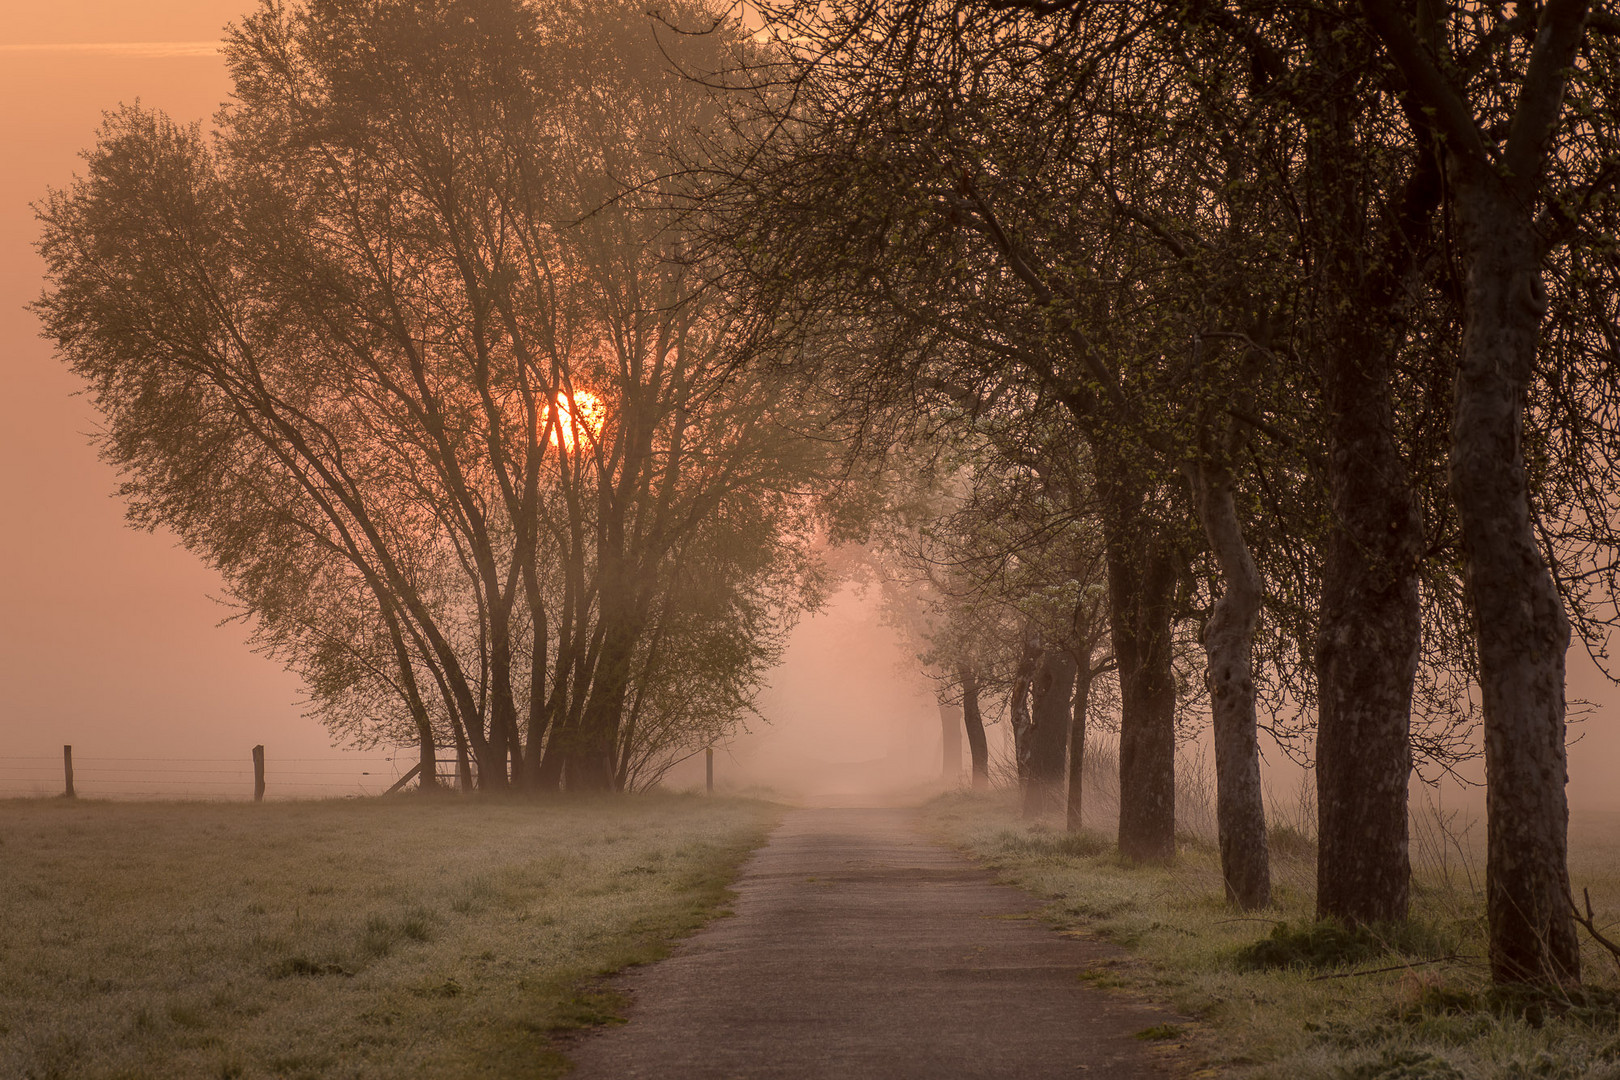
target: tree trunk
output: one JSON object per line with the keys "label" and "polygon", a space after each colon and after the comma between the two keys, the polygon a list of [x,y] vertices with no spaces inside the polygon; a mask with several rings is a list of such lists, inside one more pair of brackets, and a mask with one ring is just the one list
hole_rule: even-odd
{"label": "tree trunk", "polygon": [[1082,831],[1083,781],[1090,687],[1094,676],[1088,659],[1078,662],[1069,733],[1068,778],[1066,801],[1066,826],[1069,833]]}
{"label": "tree trunk", "polygon": [[963,716],[971,762],[973,790],[986,790],[989,785],[987,740],[982,718],[979,699],[980,689],[977,674],[970,666],[958,666],[958,674],[963,694]]}
{"label": "tree trunk", "polygon": [[464,795],[470,793],[474,787],[472,768],[467,742],[461,723],[456,717],[452,716],[452,725],[455,737],[457,768],[457,780],[459,791]]}
{"label": "tree trunk", "polygon": [[1070,708],[1077,664],[1068,649],[1048,648],[1042,656],[1033,683],[1032,729],[1030,735],[1029,771],[1024,786],[1023,815],[1027,820],[1042,817],[1061,806],[1066,756],[1071,718]]}
{"label": "tree trunk", "polygon": [[391,598],[378,594],[378,602],[389,631],[399,673],[399,684],[404,693],[417,735],[419,759],[418,766],[419,790],[426,793],[437,792],[440,788],[437,773],[436,743],[431,721],[417,684],[414,664],[405,643],[397,617],[391,606]]}
{"label": "tree trunk", "polygon": [[[1317,916],[1352,924],[1398,921],[1407,916],[1409,888],[1408,815],[1411,698],[1422,638],[1417,574],[1423,553],[1422,521],[1407,462],[1397,442],[1390,387],[1392,361],[1405,335],[1402,308],[1418,281],[1408,281],[1441,187],[1431,160],[1418,153],[1399,198],[1379,193],[1362,171],[1344,166],[1367,156],[1355,94],[1327,94],[1308,149],[1315,184],[1322,192],[1318,214],[1324,294],[1335,299],[1322,329],[1320,372],[1327,447],[1325,478],[1330,515],[1324,553],[1322,594],[1314,653],[1318,690],[1317,779],[1319,823]],[[1338,24],[1328,19],[1318,30],[1324,77],[1348,85],[1357,78],[1356,50],[1338,36]]]}
{"label": "tree trunk", "polygon": [[1227,901],[1249,911],[1264,907],[1271,902],[1268,845],[1261,788],[1253,664],[1254,634],[1261,606],[1261,582],[1236,511],[1229,472],[1222,468],[1193,466],[1189,473],[1200,516],[1222,579],[1222,590],[1203,633],[1207,662],[1206,685],[1211,695],[1217,786],[1217,815],[1220,856]]}
{"label": "tree trunk", "polygon": [[938,706],[942,730],[942,774],[945,781],[953,787],[959,784],[962,765],[962,740],[965,710],[962,705],[942,704]]}
{"label": "tree trunk", "polygon": [[[1369,22],[1444,146],[1464,282],[1464,333],[1454,392],[1451,440],[1451,491],[1460,521],[1466,580],[1475,618],[1485,735],[1488,827],[1487,892],[1491,971],[1495,982],[1579,983],[1579,954],[1568,888],[1564,668],[1570,629],[1557,587],[1538,548],[1523,456],[1523,416],[1547,303],[1540,267],[1545,251],[1536,219],[1537,207],[1552,194],[1547,169],[1554,131],[1566,118],[1566,79],[1586,32],[1588,0],[1553,0],[1538,7],[1530,53],[1508,88],[1514,111],[1508,124],[1482,131],[1480,114],[1496,115],[1497,98],[1482,110],[1450,70],[1440,70],[1401,7],[1387,0],[1361,0]],[[1503,127],[1507,141],[1493,147]]]}
{"label": "tree trunk", "polygon": [[1578,984],[1581,971],[1568,882],[1564,667],[1571,632],[1559,592],[1537,545],[1522,450],[1523,416],[1547,300],[1540,272],[1541,244],[1529,212],[1489,169],[1479,168],[1457,180],[1456,207],[1466,276],[1464,337],[1454,399],[1450,485],[1461,524],[1467,583],[1476,618],[1485,738],[1488,829],[1486,883],[1492,977],[1497,982]]}
{"label": "tree trunk", "polygon": [[1423,529],[1406,466],[1394,436],[1389,399],[1387,342],[1344,321],[1340,339],[1325,350],[1322,382],[1328,425],[1327,485],[1332,516],[1323,567],[1323,592],[1315,651],[1319,707],[1316,770],[1319,822],[1317,915],[1352,924],[1398,921],[1407,917],[1409,896],[1408,787],[1412,764],[1409,737],[1412,690],[1422,638],[1417,576]]}
{"label": "tree trunk", "polygon": [[1106,540],[1112,637],[1121,688],[1119,849],[1126,858],[1141,860],[1167,860],[1175,854],[1175,823],[1174,730],[1175,688],[1172,667],[1172,621],[1175,579],[1174,567],[1164,541],[1147,526],[1140,530],[1122,530],[1117,525],[1130,517],[1115,517]]}
{"label": "tree trunk", "polygon": [[616,790],[616,766],[619,730],[629,686],[631,667],[639,633],[633,619],[622,611],[614,613],[604,599],[602,620],[606,623],[603,644],[579,727],[566,747],[568,753],[564,761],[564,782],[569,790],[607,791]]}
{"label": "tree trunk", "polygon": [[1037,634],[1026,631],[1009,706],[1013,737],[1017,779],[1021,788],[1028,783],[1032,745],[1033,719],[1030,708],[1030,697],[1033,680],[1043,651]]}

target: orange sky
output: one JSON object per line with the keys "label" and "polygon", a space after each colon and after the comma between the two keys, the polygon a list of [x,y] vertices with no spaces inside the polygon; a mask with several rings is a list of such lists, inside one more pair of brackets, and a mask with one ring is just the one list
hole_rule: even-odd
{"label": "orange sky", "polygon": [[[134,532],[124,524],[112,470],[98,460],[86,437],[97,419],[22,307],[40,291],[40,264],[31,247],[37,231],[28,203],[70,177],[104,110],[136,98],[186,120],[208,117],[226,95],[227,79],[219,58],[198,47],[157,49],[140,43],[206,43],[250,4],[183,0],[133,3],[123,0],[0,3],[0,361],[0,669],[0,792],[30,790],[26,777],[44,775],[55,790],[62,743],[74,743],[81,791],[160,790],[202,794],[197,780],[238,781],[237,777],[158,771],[173,762],[127,763],[126,758],[217,758],[222,769],[246,769],[251,745],[266,744],[271,794],[290,791],[295,765],[308,793],[337,791],[313,784],[365,782],[373,790],[388,766],[366,779],[329,749],[325,731],[299,715],[297,681],[244,647],[241,628],[216,626],[224,611],[210,599],[218,580],[166,537]],[[136,772],[101,772],[122,765]]]}
{"label": "orange sky", "polygon": [[[22,307],[39,292],[40,264],[31,246],[37,231],[28,203],[70,177],[104,110],[137,98],[184,121],[209,117],[228,90],[223,65],[200,44],[218,39],[221,26],[252,6],[249,2],[89,0],[13,1],[0,6],[0,566],[0,791],[56,790],[61,744],[74,743],[87,793],[98,774],[141,790],[140,776],[160,780],[165,758],[219,759],[243,770],[252,744],[265,743],[274,795],[279,758],[284,779],[296,765],[312,783],[361,783],[372,791],[391,769],[377,757],[334,752],[322,727],[300,716],[297,681],[245,647],[240,627],[216,625],[224,610],[209,599],[219,581],[167,536],[137,533],[125,526],[113,475],[87,443],[97,419]],[[767,705],[782,721],[764,749],[753,740],[737,757],[791,755],[795,748],[838,742],[816,727],[873,724],[872,707],[895,711],[896,732],[849,748],[863,758],[898,753],[933,761],[939,735],[917,683],[899,678],[895,656],[834,657],[828,643],[858,623],[873,634],[869,616],[846,606],[805,627]],[[1590,720],[1571,761],[1573,799],[1587,805],[1620,809],[1620,787],[1610,779],[1620,758],[1620,740],[1605,708]],[[1572,690],[1598,700],[1620,699],[1577,664]],[[97,766],[147,771],[97,774]]]}

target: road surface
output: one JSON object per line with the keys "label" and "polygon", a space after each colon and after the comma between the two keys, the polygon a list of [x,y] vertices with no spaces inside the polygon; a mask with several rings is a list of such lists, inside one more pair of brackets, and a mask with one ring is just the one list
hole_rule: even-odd
{"label": "road surface", "polygon": [[917,832],[917,812],[900,809],[806,809],[792,811],[738,877],[733,917],[719,919],[678,947],[669,960],[629,972],[613,983],[631,996],[627,1024],[585,1035],[568,1050],[578,1080],[763,1080],[1048,1077],[1129,1080],[1166,1077],[1167,1069],[1135,1033],[1177,1018],[1097,989],[1079,978],[1080,972],[1117,952],[1097,943],[1062,936],[1031,915],[1038,903]]}

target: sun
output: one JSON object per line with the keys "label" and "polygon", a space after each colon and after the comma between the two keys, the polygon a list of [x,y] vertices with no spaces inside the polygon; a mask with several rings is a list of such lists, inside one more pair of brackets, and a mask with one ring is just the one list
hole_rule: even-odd
{"label": "sun", "polygon": [[543,418],[542,424],[549,432],[549,439],[552,445],[558,445],[566,451],[573,451],[581,438],[591,443],[599,435],[606,415],[605,405],[597,395],[589,391],[577,389],[572,391],[559,391],[554,398],[556,413],[555,430],[549,427],[549,417]]}

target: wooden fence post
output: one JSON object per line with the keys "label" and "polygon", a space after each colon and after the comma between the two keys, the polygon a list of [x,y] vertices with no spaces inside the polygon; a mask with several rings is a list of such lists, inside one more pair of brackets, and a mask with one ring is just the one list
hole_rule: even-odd
{"label": "wooden fence post", "polygon": [[422,767],[420,762],[419,762],[391,786],[384,794],[388,795],[392,794],[402,788],[407,783],[421,772]]}
{"label": "wooden fence post", "polygon": [[252,756],[254,768],[255,780],[254,801],[259,802],[263,800],[265,792],[264,757],[264,748],[262,744],[255,746],[252,750]]}
{"label": "wooden fence post", "polygon": [[706,789],[708,793],[712,794],[714,790],[714,758],[712,746],[705,750],[706,756]]}
{"label": "wooden fence post", "polygon": [[65,780],[65,786],[64,797],[71,799],[76,797],[74,780],[71,745],[64,745],[63,752]]}

